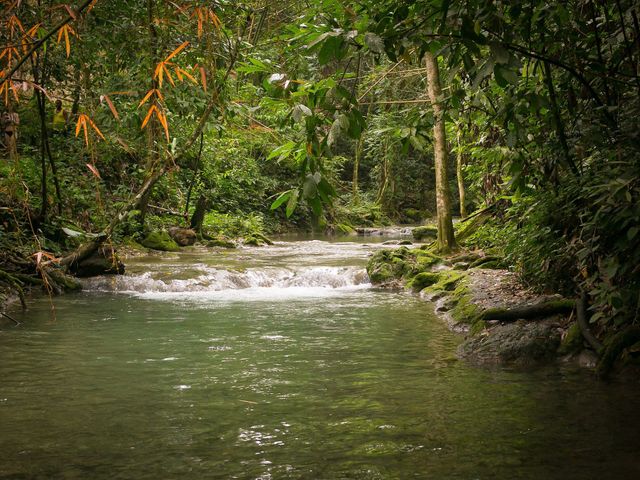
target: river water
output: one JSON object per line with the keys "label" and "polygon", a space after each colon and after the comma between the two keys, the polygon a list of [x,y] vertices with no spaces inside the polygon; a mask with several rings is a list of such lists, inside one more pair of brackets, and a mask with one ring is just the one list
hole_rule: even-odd
{"label": "river water", "polygon": [[177,254],[155,254],[129,260],[127,276],[88,280],[84,293],[34,301],[27,312],[11,312],[23,325],[0,328],[0,478],[25,479],[405,479],[577,479],[640,478],[640,390],[628,384],[598,382],[587,372],[557,365],[526,372],[500,368],[480,368],[455,360],[455,349],[461,338],[447,331],[430,306],[407,294],[373,290],[363,269],[368,255],[382,245],[355,241],[281,241],[270,247],[217,251],[194,248]]}

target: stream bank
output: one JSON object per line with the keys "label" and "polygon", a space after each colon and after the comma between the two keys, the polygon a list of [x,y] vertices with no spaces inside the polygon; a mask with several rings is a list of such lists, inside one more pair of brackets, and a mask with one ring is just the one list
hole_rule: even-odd
{"label": "stream bank", "polygon": [[488,365],[509,365],[523,367],[535,366],[553,361],[571,362],[590,369],[596,369],[598,356],[583,340],[574,311],[575,302],[556,295],[542,295],[521,286],[514,274],[503,267],[501,259],[487,255],[481,251],[472,251],[445,257],[438,256],[425,246],[414,249],[404,247],[376,252],[368,262],[367,271],[373,284],[382,288],[411,290],[424,300],[433,303],[436,313],[444,319],[449,329],[466,336],[456,352],[459,357],[473,363]]}

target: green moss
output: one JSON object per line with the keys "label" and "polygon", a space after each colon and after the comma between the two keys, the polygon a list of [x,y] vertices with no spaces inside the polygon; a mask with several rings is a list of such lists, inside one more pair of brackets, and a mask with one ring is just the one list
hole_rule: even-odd
{"label": "green moss", "polygon": [[471,335],[476,335],[481,332],[485,330],[487,325],[485,324],[487,323],[482,320],[477,320],[479,321],[476,321],[471,325],[470,332]]}
{"label": "green moss", "polygon": [[145,247],[156,250],[163,251],[178,251],[179,247],[176,242],[172,239],[166,231],[156,231],[151,233],[146,236],[146,238],[140,243]]}
{"label": "green moss", "polygon": [[412,232],[413,238],[417,241],[421,241],[426,239],[429,240],[435,240],[437,237],[437,227],[430,225],[413,228]]}
{"label": "green moss", "polygon": [[438,282],[440,274],[432,272],[421,272],[416,275],[407,283],[407,287],[417,292],[421,290]]}
{"label": "green moss", "polygon": [[577,322],[574,322],[568,329],[564,337],[561,342],[559,353],[563,355],[578,353],[583,349],[584,345],[582,333],[579,326]]}
{"label": "green moss", "polygon": [[214,238],[208,241],[207,240],[206,246],[210,248],[220,247],[223,248],[231,249],[236,248],[236,244],[233,242],[224,238],[218,237],[219,238]]}
{"label": "green moss", "polygon": [[426,289],[427,293],[450,292],[456,289],[458,282],[462,279],[466,277],[465,273],[463,272],[451,270],[447,270],[440,272],[438,282]]}

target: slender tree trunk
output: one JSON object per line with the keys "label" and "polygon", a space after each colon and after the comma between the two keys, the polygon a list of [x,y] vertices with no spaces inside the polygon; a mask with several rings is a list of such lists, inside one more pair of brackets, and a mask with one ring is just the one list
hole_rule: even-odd
{"label": "slender tree trunk", "polygon": [[356,147],[353,170],[352,191],[352,201],[356,206],[359,202],[359,170],[361,157],[363,152],[364,140],[364,132],[357,141]]}
{"label": "slender tree trunk", "polygon": [[460,215],[463,219],[467,217],[465,193],[465,189],[463,175],[462,170],[464,161],[464,157],[461,148],[461,132],[459,124],[457,127],[457,154],[456,169],[458,189],[459,194],[460,210]]}
{"label": "slender tree trunk", "polygon": [[553,83],[551,68],[549,62],[545,62],[544,65],[545,73],[545,77],[549,93],[551,104],[556,125],[556,130],[563,153],[565,165],[576,175],[580,174],[570,154],[564,127],[561,116]]}
{"label": "slender tree trunk", "polygon": [[447,165],[449,151],[446,142],[445,123],[438,64],[435,56],[430,52],[425,52],[425,65],[427,72],[427,88],[429,99],[432,105],[434,116],[434,125],[433,129],[434,141],[434,155],[436,179],[436,188],[438,235],[437,243],[440,251],[446,252],[456,248],[451,211],[451,193],[448,176]]}

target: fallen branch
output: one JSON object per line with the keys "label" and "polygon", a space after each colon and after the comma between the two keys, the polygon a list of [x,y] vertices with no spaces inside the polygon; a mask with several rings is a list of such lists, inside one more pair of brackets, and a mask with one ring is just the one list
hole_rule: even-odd
{"label": "fallen branch", "polygon": [[3,312],[0,312],[0,315],[12,321],[17,325],[21,325],[21,323],[9,315]]}
{"label": "fallen branch", "polygon": [[544,302],[532,305],[510,308],[491,308],[484,311],[480,317],[483,320],[497,320],[507,322],[515,321],[521,319],[532,319],[536,318],[547,317],[558,314],[566,314],[571,312],[575,307],[575,302],[572,300],[556,300],[554,301]]}

